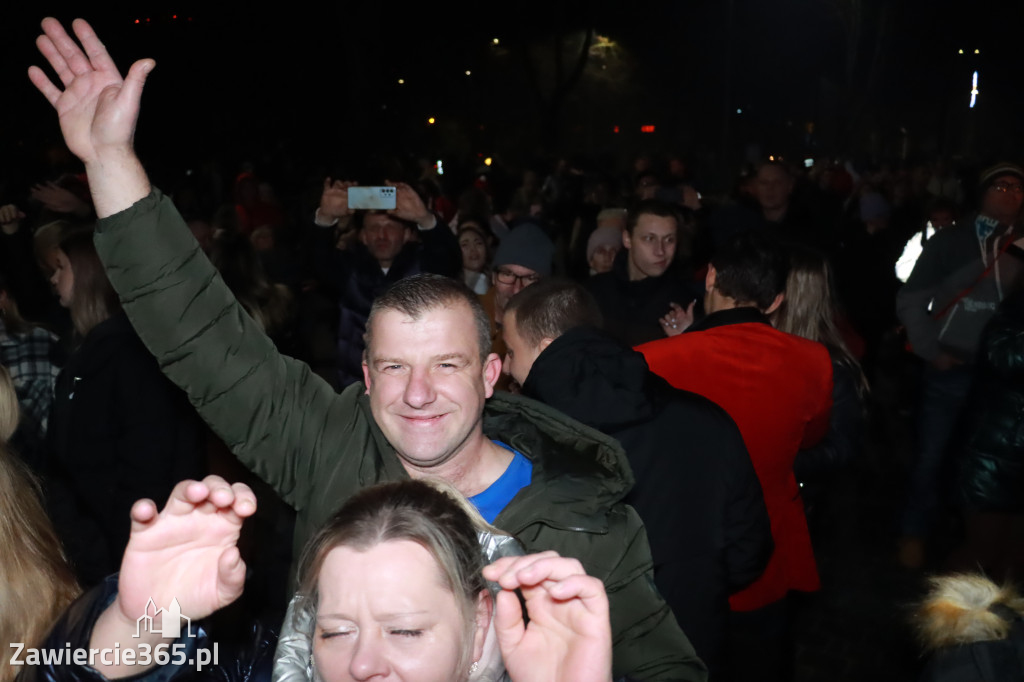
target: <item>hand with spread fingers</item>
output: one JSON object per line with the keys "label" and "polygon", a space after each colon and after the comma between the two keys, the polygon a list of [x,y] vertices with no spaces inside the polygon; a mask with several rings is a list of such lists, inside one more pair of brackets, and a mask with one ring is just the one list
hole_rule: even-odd
{"label": "hand with spread fingers", "polygon": [[[503,558],[484,568],[484,576],[503,587],[496,600],[495,631],[507,670],[513,682],[609,682],[612,674],[612,646],[608,600],[603,584],[599,579],[586,575],[579,561],[549,551],[531,555]],[[525,624],[516,589],[520,590],[525,601],[530,624]]]}
{"label": "hand with spread fingers", "polygon": [[68,148],[86,164],[96,161],[105,149],[130,152],[145,78],[155,66],[154,60],[145,59],[135,62],[124,79],[88,22],[77,18],[72,25],[75,34],[81,43],[80,48],[55,18],[45,18],[42,23],[43,34],[37,40],[37,46],[52,67],[63,86],[63,91],[36,65],[29,68],[29,78],[57,111]]}
{"label": "hand with spread fingers", "polygon": [[132,147],[144,82],[156,63],[150,59],[137,60],[123,78],[103,45],[87,22],[77,18],[72,25],[81,47],[69,35],[57,19],[47,18],[42,21],[43,34],[37,38],[37,46],[52,67],[63,87],[59,88],[39,66],[31,66],[28,72],[29,78],[56,110],[67,147],[85,164],[96,215],[100,219],[119,213],[151,193],[149,180]]}
{"label": "hand with spread fingers", "polygon": [[185,614],[193,618],[202,618],[231,603],[241,594],[245,573],[245,565],[236,546],[243,520],[256,511],[256,498],[245,484],[230,485],[219,476],[208,476],[202,481],[184,481],[176,485],[163,509],[158,514],[155,502],[146,499],[136,502],[131,511],[131,534],[122,562],[119,578],[118,602],[123,615],[134,620],[144,613],[147,600],[153,598],[162,607],[176,598]]}
{"label": "hand with spread fingers", "polygon": [[[196,621],[233,602],[242,594],[246,568],[237,547],[242,521],[256,511],[256,499],[250,488],[242,483],[230,484],[220,477],[211,475],[201,481],[183,481],[176,485],[163,509],[158,512],[156,504],[147,498],[137,501],[131,509],[131,534],[119,572],[117,599],[99,616],[90,639],[90,646],[99,649],[112,647],[116,642],[158,640],[160,632],[140,633],[137,620],[157,609],[166,609],[176,599],[182,615]],[[142,668],[111,664],[103,668],[104,675],[110,678],[140,673]],[[151,598],[155,605],[146,610]]]}

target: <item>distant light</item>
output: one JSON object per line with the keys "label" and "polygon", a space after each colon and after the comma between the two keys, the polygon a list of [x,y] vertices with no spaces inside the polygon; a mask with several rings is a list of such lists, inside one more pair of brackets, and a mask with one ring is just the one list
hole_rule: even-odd
{"label": "distant light", "polygon": [[147,17],[146,20],[147,23],[150,23],[151,19]]}
{"label": "distant light", "polygon": [[493,42],[494,45],[499,45],[500,41],[499,42],[499,38],[495,37],[492,42]]}
{"label": "distant light", "polygon": [[644,133],[654,133],[655,131],[655,126],[653,125],[645,125],[641,126],[641,132]]}
{"label": "distant light", "polygon": [[176,14],[174,15],[172,15],[172,19],[176,20],[179,17]]}
{"label": "distant light", "polygon": [[979,94],[978,85],[978,73],[976,70],[973,74],[972,83],[971,98],[969,108],[974,108],[976,101],[977,95]]}
{"label": "distant light", "polygon": [[804,159],[804,166],[807,168],[812,168],[814,164],[814,159],[812,158],[808,158]]}
{"label": "distant light", "polygon": [[397,82],[400,86],[401,85],[405,83],[404,79],[400,78],[399,78]]}
{"label": "distant light", "polygon": [[770,161],[774,161],[775,159],[775,157],[770,155],[769,158]]}
{"label": "distant light", "polygon": [[433,125],[435,122],[435,118],[433,117],[429,117],[427,122],[429,123],[427,124]]}
{"label": "distant light", "polygon": [[443,164],[442,160],[439,159],[436,164],[436,168],[438,176],[439,175],[443,175],[444,173]]}
{"label": "distant light", "polygon": [[483,163],[487,166],[491,166],[492,164],[492,157],[488,157],[484,159]]}
{"label": "distant light", "polygon": [[613,132],[617,134],[618,133],[620,132],[620,127],[617,125],[616,124],[613,128]]}
{"label": "distant light", "polygon": [[466,76],[470,76],[471,75],[471,71],[470,70],[466,70],[465,73]]}
{"label": "distant light", "polygon": [[975,49],[974,52],[975,55],[980,54],[980,50],[979,49]]}
{"label": "distant light", "polygon": [[741,108],[737,108],[736,113],[738,114],[742,114],[742,110]]}
{"label": "distant light", "polygon": [[138,20],[137,18],[134,22],[135,24],[139,24],[140,22],[139,18]]}
{"label": "distant light", "polygon": [[964,50],[962,49],[961,49],[957,52],[960,54],[964,54]]}

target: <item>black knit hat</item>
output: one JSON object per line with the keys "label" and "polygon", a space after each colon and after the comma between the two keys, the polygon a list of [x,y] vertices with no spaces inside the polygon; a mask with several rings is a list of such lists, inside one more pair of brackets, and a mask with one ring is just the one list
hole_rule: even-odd
{"label": "black knit hat", "polygon": [[493,263],[494,267],[505,265],[516,265],[528,268],[543,276],[551,275],[552,261],[554,253],[554,245],[541,227],[533,223],[524,223],[515,227],[506,235],[502,239],[497,249]]}

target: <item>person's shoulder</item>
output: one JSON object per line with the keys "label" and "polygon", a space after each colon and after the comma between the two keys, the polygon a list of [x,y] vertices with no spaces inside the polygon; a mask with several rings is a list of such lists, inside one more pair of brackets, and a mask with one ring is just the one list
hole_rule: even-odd
{"label": "person's shoulder", "polygon": [[650,569],[650,555],[643,557],[633,556],[637,549],[638,536],[644,535],[644,526],[639,516],[631,506],[622,502],[617,502],[606,506],[601,532],[594,532],[585,528],[547,523],[540,524],[537,536],[528,551],[554,550],[563,556],[571,556],[581,561],[588,574],[604,580],[622,569],[625,558],[629,557],[639,562],[638,571]]}
{"label": "person's shoulder", "polygon": [[803,363],[803,367],[794,367],[794,369],[805,369],[816,372],[820,371],[822,367],[828,367],[831,374],[832,360],[826,347],[821,343],[779,330],[769,326],[769,334],[777,339],[786,352]]}
{"label": "person's shoulder", "polygon": [[[532,399],[499,391],[486,402],[483,418],[484,433],[489,437],[507,443],[533,461],[534,477],[529,487],[531,495],[556,496],[566,503],[559,507],[560,511],[597,518],[603,515],[610,505],[622,499],[635,482],[622,446],[617,440],[567,416],[554,408]],[[556,509],[551,508],[543,513],[555,513]]]}

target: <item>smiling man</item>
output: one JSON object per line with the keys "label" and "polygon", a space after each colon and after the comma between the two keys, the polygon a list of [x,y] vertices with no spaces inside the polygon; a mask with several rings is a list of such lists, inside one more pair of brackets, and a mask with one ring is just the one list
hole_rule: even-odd
{"label": "smiling man", "polygon": [[596,275],[587,281],[587,287],[598,302],[608,332],[622,343],[631,346],[662,338],[681,329],[674,330],[661,323],[669,314],[690,305],[700,292],[699,286],[684,274],[684,269],[676,264],[677,245],[683,217],[677,209],[670,204],[656,200],[641,201],[631,214],[622,238],[624,250],[618,254],[611,272]]}
{"label": "smiling man", "polygon": [[704,680],[707,672],[651,581],[652,558],[637,512],[621,502],[634,480],[621,449],[613,441],[534,401],[507,395],[491,397],[501,361],[490,352],[490,323],[475,296],[462,283],[433,274],[402,279],[375,300],[368,319],[363,385],[355,384],[339,394],[301,362],[281,355],[235,299],[203,254],[170,200],[153,188],[131,145],[144,81],[154,65],[150,59],[136,62],[124,80],[88,23],[77,19],[74,27],[85,54],[54,19],[45,19],[38,46],[64,84],[61,90],[34,66],[29,77],[58,112],[67,147],[85,163],[98,216],[96,245],[130,320],[167,375],[186,391],[193,405],[234,453],[297,510],[295,541],[298,548],[357,490],[375,483],[429,475],[443,477],[471,498],[490,497],[478,506],[500,528],[516,535],[529,551],[553,550],[579,559],[588,573],[602,580],[610,594],[615,676],[650,680]]}

